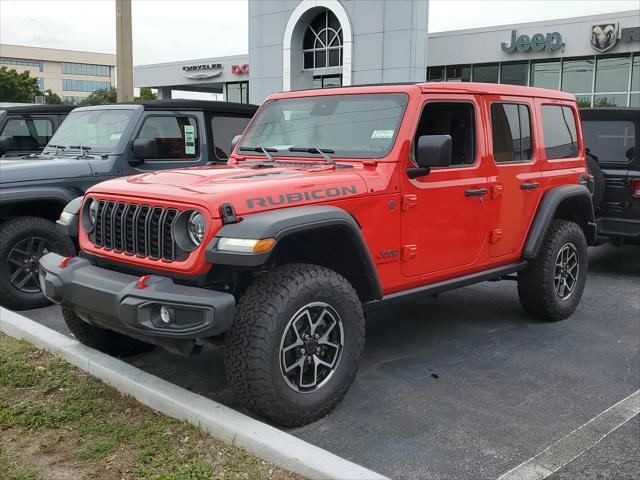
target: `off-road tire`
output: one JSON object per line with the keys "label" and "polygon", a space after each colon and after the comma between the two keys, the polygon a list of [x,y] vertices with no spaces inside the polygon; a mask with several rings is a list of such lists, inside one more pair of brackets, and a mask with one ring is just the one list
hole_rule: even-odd
{"label": "off-road tire", "polygon": [[[547,231],[539,252],[536,258],[530,262],[526,269],[518,273],[518,292],[521,304],[527,313],[545,321],[559,321],[567,318],[574,312],[578,305],[584,289],[586,279],[588,259],[587,254],[587,243],[582,229],[574,222],[556,219],[552,221]],[[572,293],[568,298],[562,299],[556,291],[554,283],[554,278],[556,267],[556,260],[561,249],[569,243],[574,245],[578,256],[578,270],[576,283]]]}
{"label": "off-road tire", "polygon": [[69,238],[57,232],[54,223],[46,219],[35,217],[19,217],[3,223],[0,227],[0,304],[12,310],[23,310],[44,307],[50,303],[41,291],[31,292],[24,292],[10,283],[10,275],[9,256],[14,247],[29,237],[41,237],[50,243],[54,252],[64,256],[70,256],[75,254],[75,247]]}
{"label": "off-road tire", "polygon": [[[277,268],[255,281],[240,299],[233,325],[227,336],[225,350],[225,364],[227,379],[247,406],[263,417],[282,426],[293,427],[304,425],[327,415],[342,399],[353,382],[364,346],[365,334],[365,324],[361,303],[354,289],[346,279],[332,270],[319,266],[307,264],[289,264]],[[324,385],[312,392],[299,393],[290,388],[283,377],[280,367],[280,351],[283,334],[288,323],[300,309],[312,302],[325,302],[335,309],[342,321],[344,336],[342,355],[336,369]]]}
{"label": "off-road tire", "polygon": [[107,329],[98,328],[84,321],[73,311],[66,308],[62,308],[62,312],[65,323],[75,338],[83,344],[107,354],[118,357],[123,357],[130,356],[147,352],[153,349],[153,345],[138,340]]}
{"label": "off-road tire", "polygon": [[605,189],[605,178],[597,160],[591,154],[587,154],[586,158],[588,173],[593,176],[593,183],[594,183],[592,195],[592,201],[594,208],[597,208],[601,203],[604,197]]}

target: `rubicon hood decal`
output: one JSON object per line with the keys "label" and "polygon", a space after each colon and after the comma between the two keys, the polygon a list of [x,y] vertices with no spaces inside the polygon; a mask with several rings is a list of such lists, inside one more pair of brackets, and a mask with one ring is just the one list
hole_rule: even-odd
{"label": "rubicon hood decal", "polygon": [[329,199],[349,195],[354,195],[358,193],[356,185],[338,187],[322,188],[305,191],[251,198],[246,200],[246,208],[251,209],[259,207],[263,208],[270,206],[275,206],[300,202],[305,201],[313,201]]}

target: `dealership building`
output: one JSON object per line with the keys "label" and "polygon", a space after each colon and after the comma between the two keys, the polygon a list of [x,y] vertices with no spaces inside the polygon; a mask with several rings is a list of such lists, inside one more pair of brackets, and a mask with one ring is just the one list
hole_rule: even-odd
{"label": "dealership building", "polygon": [[108,89],[115,85],[115,72],[116,56],[112,54],[24,46],[5,44],[0,44],[0,67],[6,67],[21,72],[28,71],[31,77],[37,78],[41,91],[50,90],[69,102],[78,103],[98,89]]}
{"label": "dealership building", "polygon": [[157,88],[160,98],[170,98],[173,90],[218,93],[229,101],[259,103],[272,92],[376,83],[441,81],[470,81],[527,85],[561,90],[575,94],[582,106],[640,106],[640,17],[637,10],[557,20],[434,33],[428,34],[428,2],[422,0],[249,0],[249,53],[244,55],[136,66],[134,70],[134,86]]}

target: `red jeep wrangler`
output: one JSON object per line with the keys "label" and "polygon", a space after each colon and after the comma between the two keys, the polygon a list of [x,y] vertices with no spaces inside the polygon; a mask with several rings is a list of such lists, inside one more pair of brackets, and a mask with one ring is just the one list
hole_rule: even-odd
{"label": "red jeep wrangler", "polygon": [[82,254],[72,259],[49,253],[41,259],[40,282],[47,297],[61,305],[69,329],[82,343],[113,354],[140,352],[155,344],[187,355],[206,342],[224,342],[227,379],[252,409],[270,420],[288,426],[302,425],[326,414],[339,402],[353,381],[364,346],[366,312],[386,303],[440,292],[486,280],[517,277],[519,297],[527,313],[550,322],[567,318],[580,302],[587,271],[587,245],[595,240],[594,213],[586,181],[585,155],[575,97],[561,92],[503,85],[431,84],[352,87],[276,94],[267,99],[245,131],[227,165],[153,172],[102,182],[68,205],[58,224],[78,236]]}

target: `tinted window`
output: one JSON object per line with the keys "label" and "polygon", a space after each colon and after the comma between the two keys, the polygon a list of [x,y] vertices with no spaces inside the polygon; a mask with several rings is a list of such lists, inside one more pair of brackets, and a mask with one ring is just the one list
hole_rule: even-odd
{"label": "tinted window", "polygon": [[218,116],[212,118],[212,124],[215,153],[216,158],[220,160],[226,160],[231,153],[231,143],[234,137],[242,133],[249,122],[251,118],[226,117]]}
{"label": "tinted window", "polygon": [[195,118],[184,116],[151,116],[146,118],[140,131],[137,137],[139,139],[148,139],[152,138],[156,140],[158,159],[192,159],[198,157],[199,153],[199,147],[197,125]]}
{"label": "tinted window", "polygon": [[475,163],[475,135],[474,108],[472,104],[459,102],[455,103],[448,103],[430,102],[424,107],[416,133],[414,148],[419,137],[423,135],[450,135],[452,140],[452,166],[471,165]]}
{"label": "tinted window", "polygon": [[16,151],[37,151],[45,147],[52,135],[53,129],[51,120],[47,119],[9,119],[6,124],[3,130],[0,134],[13,137],[16,149]]}
{"label": "tinted window", "polygon": [[495,103],[491,105],[492,124],[493,146],[494,158],[497,163],[508,162],[526,161],[532,159],[532,149],[529,108],[525,105],[499,103]]}
{"label": "tinted window", "polygon": [[578,152],[578,148],[575,118],[570,107],[546,105],[542,107],[542,116],[545,150],[548,159],[572,158],[577,156]]}
{"label": "tinted window", "polygon": [[630,161],[626,154],[631,154],[632,150],[635,146],[635,124],[631,121],[583,121],[582,124],[585,146],[593,154],[602,162],[625,162]]}
{"label": "tinted window", "polygon": [[240,148],[270,147],[277,150],[279,155],[293,155],[300,156],[300,153],[288,152],[289,147],[333,149],[336,156],[346,158],[380,158],[386,155],[393,145],[408,99],[406,94],[394,93],[375,94],[327,95],[274,100],[262,106],[244,136]]}

